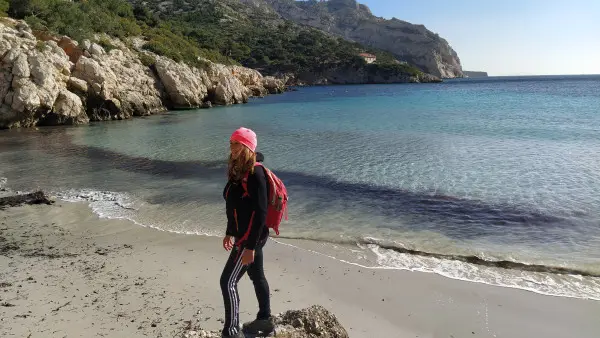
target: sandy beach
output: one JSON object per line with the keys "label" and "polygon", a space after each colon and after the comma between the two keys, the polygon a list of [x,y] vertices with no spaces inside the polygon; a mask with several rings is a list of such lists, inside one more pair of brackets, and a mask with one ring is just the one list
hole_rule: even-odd
{"label": "sandy beach", "polygon": [[[59,202],[51,206],[21,206],[0,211],[0,337],[178,337],[189,320],[199,321],[204,329],[220,329],[222,320],[222,300],[218,282],[222,267],[227,257],[218,238],[176,234],[142,227],[127,221],[100,219],[83,204]],[[295,242],[287,240],[286,245],[272,241],[265,247],[266,273],[271,285],[273,309],[275,313],[319,304],[333,312],[352,337],[583,337],[598,337],[600,330],[600,302],[547,296],[525,291],[454,280],[427,273],[363,268],[292,246]],[[256,302],[250,280],[246,276],[240,283],[242,321],[254,319]]]}

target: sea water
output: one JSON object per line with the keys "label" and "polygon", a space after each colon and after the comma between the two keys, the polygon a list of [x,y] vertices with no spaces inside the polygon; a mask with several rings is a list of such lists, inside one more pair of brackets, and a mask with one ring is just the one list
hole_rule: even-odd
{"label": "sea water", "polygon": [[290,220],[282,224],[282,237],[341,245],[352,252],[366,252],[376,258],[369,267],[425,271],[459,279],[530,290],[551,295],[600,299],[600,76],[569,76],[561,77],[525,77],[449,80],[439,84],[412,84],[309,87],[252,101],[248,104],[204,110],[183,111],[125,121],[94,123],[89,126],[0,131],[0,185],[19,191],[42,188],[67,201],[84,201],[101,217],[127,218],[142,226],[194,235],[220,236],[224,233],[225,219],[222,191],[225,183],[228,140],[231,132],[242,125],[258,132],[258,149],[265,154],[265,164],[284,180],[290,195]]}

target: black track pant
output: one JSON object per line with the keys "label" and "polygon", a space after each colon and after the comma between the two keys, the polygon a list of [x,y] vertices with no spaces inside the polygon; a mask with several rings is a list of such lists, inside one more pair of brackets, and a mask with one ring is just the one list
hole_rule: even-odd
{"label": "black track pant", "polygon": [[271,316],[270,307],[270,299],[269,286],[264,274],[263,259],[263,247],[266,240],[255,247],[255,257],[254,262],[248,266],[242,266],[241,261],[241,253],[242,249],[235,247],[232,250],[221,276],[220,283],[224,301],[225,313],[225,323],[223,331],[223,335],[235,335],[239,329],[239,306],[240,300],[237,285],[242,276],[247,272],[254,285],[256,296],[258,300],[259,308],[257,319],[267,319]]}

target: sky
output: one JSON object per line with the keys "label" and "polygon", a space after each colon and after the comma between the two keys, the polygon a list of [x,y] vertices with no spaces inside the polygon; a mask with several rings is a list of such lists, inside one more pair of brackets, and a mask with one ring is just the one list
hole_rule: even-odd
{"label": "sky", "polygon": [[448,41],[459,56],[464,70],[479,71],[486,71],[492,76],[523,75],[596,74],[600,74],[600,0],[397,0],[358,0],[369,6],[374,15],[387,18],[395,17],[416,24],[422,24]]}

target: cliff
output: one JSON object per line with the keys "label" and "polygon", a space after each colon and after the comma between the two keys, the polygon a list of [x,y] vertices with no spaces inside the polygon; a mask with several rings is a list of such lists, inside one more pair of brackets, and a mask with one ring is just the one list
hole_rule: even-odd
{"label": "cliff", "polygon": [[[277,0],[263,0],[284,18],[306,26],[314,27],[324,31],[364,45],[387,51],[393,54],[401,60],[415,65],[427,73],[444,78],[462,77],[463,73],[459,57],[446,40],[422,26],[395,19],[387,20],[373,15],[368,7],[353,0],[331,0],[323,2],[309,1]],[[260,0],[251,0],[255,2]]]}
{"label": "cliff", "polygon": [[[378,79],[388,82],[422,82],[430,78],[409,62],[403,63],[390,53],[353,42],[312,27],[300,25],[285,19],[268,3],[263,0],[211,0],[177,1],[147,0],[73,1],[35,0],[11,6],[8,12],[12,17],[25,20],[35,31],[66,35],[76,41],[94,40],[108,51],[112,48],[106,39],[98,41],[97,36],[119,37],[131,49],[131,40],[141,41],[135,48],[137,53],[148,52],[198,68],[205,68],[205,59],[223,65],[242,65],[268,75],[280,75],[302,84],[325,83],[372,83]],[[374,67],[359,55],[365,52],[376,55],[377,61]],[[352,74],[339,74],[346,69],[369,75],[357,77]],[[70,61],[74,63],[78,57],[69,52]],[[146,66],[150,64],[147,56],[142,61]]]}
{"label": "cliff", "polygon": [[[423,82],[429,79],[440,80],[425,75],[410,62],[400,63],[395,56],[388,52],[351,41],[303,23],[299,24],[285,18],[289,13],[284,5],[295,2],[273,2],[262,0],[222,0],[218,1],[200,0],[193,2],[162,2],[158,0],[128,0],[133,3],[137,13],[150,11],[146,16],[154,16],[186,31],[188,35],[200,37],[199,42],[205,48],[218,49],[221,54],[226,55],[245,66],[259,70],[266,74],[282,76],[294,80],[289,84],[387,83]],[[364,52],[368,52],[378,56],[375,65],[369,65],[358,55]],[[366,7],[360,5],[358,11],[369,11]],[[311,16],[315,13],[304,13]]]}
{"label": "cliff", "polygon": [[251,96],[260,96],[284,91],[284,83],[280,80],[262,76],[258,71],[239,66],[227,66],[199,58],[198,68],[134,47],[145,42],[134,39],[126,42],[105,36],[99,37],[103,44],[110,47],[110,52],[97,43],[86,40],[80,45],[67,36],[55,36],[42,32],[35,32],[24,22],[3,17],[0,22],[0,128],[29,127],[40,125],[86,124],[91,121],[128,119],[133,116],[143,116],[162,112],[168,109],[209,107],[213,105],[224,105],[246,103]]}

